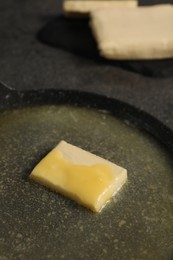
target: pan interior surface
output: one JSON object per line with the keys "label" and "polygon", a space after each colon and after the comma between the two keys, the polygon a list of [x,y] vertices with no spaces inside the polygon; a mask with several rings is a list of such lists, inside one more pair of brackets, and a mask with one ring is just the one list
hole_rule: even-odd
{"label": "pan interior surface", "polygon": [[[2,259],[122,259],[173,259],[173,165],[172,154],[159,142],[147,133],[107,113],[91,109],[65,105],[43,105],[1,112],[0,117],[0,166],[1,182],[0,186],[1,192],[1,215],[2,219],[0,249]],[[122,189],[98,215],[70,200],[40,185],[29,180],[28,176],[33,168],[60,140],[64,140],[111,161],[127,169],[128,173],[128,180]]]}

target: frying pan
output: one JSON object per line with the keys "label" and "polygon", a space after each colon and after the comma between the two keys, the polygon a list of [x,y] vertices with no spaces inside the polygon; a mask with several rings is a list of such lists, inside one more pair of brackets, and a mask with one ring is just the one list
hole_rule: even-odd
{"label": "frying pan", "polygon": [[[172,159],[173,149],[173,132],[156,119],[142,111],[122,102],[94,94],[75,91],[53,90],[14,91],[1,85],[0,104],[0,153],[1,159],[0,163],[1,183],[1,234],[0,253],[1,259],[158,259],[173,259],[173,163]],[[101,213],[96,214],[68,199],[32,181],[28,177],[32,169],[39,161],[44,156],[62,139],[105,158],[124,167],[128,170],[128,180],[122,189],[110,202]]]}

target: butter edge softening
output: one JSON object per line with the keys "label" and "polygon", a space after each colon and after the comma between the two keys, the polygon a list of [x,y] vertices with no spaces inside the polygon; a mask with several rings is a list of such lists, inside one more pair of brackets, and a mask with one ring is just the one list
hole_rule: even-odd
{"label": "butter edge softening", "polygon": [[[115,174],[116,178],[112,183],[110,189],[109,198],[100,208],[97,204],[93,207],[89,209],[95,212],[100,212],[106,205],[110,200],[112,196],[115,196],[125,183],[127,179],[127,171],[126,169],[111,162],[94,154],[83,149],[68,143],[66,141],[62,140],[55,148],[61,151],[65,159],[71,161],[76,164],[82,164],[88,166],[101,163],[109,165],[111,168],[113,173]],[[80,152],[80,158],[78,155]]]}
{"label": "butter edge softening", "polygon": [[[127,179],[127,170],[102,158],[93,154],[73,145],[69,144],[65,141],[61,141],[53,150],[38,163],[31,173],[30,178],[49,188],[66,196],[87,207],[93,211],[98,212],[102,210],[102,209],[107,203],[111,198],[114,195],[119,191]],[[48,156],[52,156],[51,154],[58,152],[60,150],[64,159],[76,165],[88,166],[88,167],[99,164],[107,165],[111,168],[111,173],[113,177],[108,187],[101,191],[103,192],[97,194],[98,198],[93,200],[92,196],[92,192],[90,195],[90,189],[85,193],[80,193],[80,189],[72,190],[69,187],[71,186],[63,186],[60,178],[60,183],[58,183],[54,176],[50,174],[44,175],[44,168],[39,169],[40,165],[42,167],[43,163]],[[79,179],[83,176],[80,174]],[[93,181],[92,178],[93,178],[91,175],[91,181]],[[100,184],[96,182],[97,186]],[[71,179],[72,183],[74,181]],[[66,176],[66,173],[63,174]]]}

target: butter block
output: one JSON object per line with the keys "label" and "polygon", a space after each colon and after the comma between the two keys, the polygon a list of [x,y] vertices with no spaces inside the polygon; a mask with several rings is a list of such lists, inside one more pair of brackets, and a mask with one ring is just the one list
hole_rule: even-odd
{"label": "butter block", "polygon": [[169,58],[173,57],[173,6],[168,4],[162,5],[131,8],[118,8],[110,10],[96,10],[91,13],[91,28],[96,39],[100,55],[108,59],[124,60],[129,59],[133,60],[142,59],[154,59]]}
{"label": "butter block", "polygon": [[137,6],[138,5],[138,1],[136,0],[64,0],[63,3],[63,9],[65,14],[72,15],[87,15],[91,12],[98,9],[117,8],[129,7],[132,8]]}
{"label": "butter block", "polygon": [[127,173],[126,169],[125,169],[82,149],[72,145],[62,140],[56,147],[43,158],[33,170],[29,177],[41,184],[74,200],[80,204],[85,206],[95,212],[99,212],[116,192],[120,189],[127,179]]}

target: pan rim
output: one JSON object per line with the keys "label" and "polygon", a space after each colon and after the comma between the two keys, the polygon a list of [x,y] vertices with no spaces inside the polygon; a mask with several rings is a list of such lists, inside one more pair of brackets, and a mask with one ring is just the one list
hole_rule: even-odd
{"label": "pan rim", "polygon": [[114,116],[119,118],[127,123],[131,124],[136,127],[140,130],[143,130],[150,134],[159,141],[166,146],[171,153],[173,153],[173,140],[173,131],[161,121],[149,113],[121,100],[103,95],[98,94],[90,92],[86,92],[77,90],[51,89],[41,89],[33,90],[17,91],[13,89],[7,89],[0,97],[0,111],[3,112],[9,110],[16,109],[20,109],[26,107],[38,106],[45,105],[70,105],[80,107],[84,107],[90,109],[95,109],[101,112],[107,112]]}

